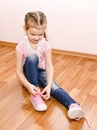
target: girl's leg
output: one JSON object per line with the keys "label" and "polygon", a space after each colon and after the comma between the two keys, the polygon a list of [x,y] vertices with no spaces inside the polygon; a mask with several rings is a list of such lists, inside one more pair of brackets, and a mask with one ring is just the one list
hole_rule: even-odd
{"label": "girl's leg", "polygon": [[77,103],[71,96],[60,87],[57,85],[55,81],[53,81],[52,86],[51,92],[51,96],[53,96],[55,98],[68,109],[69,109],[70,105],[73,104]]}
{"label": "girl's leg", "polygon": [[[84,118],[85,117],[85,113],[84,112],[78,103],[66,92],[60,87],[58,86],[54,80],[53,81],[51,91],[51,96],[52,96],[56,99],[68,109],[68,117],[71,119],[79,120],[80,118]],[[44,88],[47,84],[46,75],[45,70],[40,70],[39,73],[39,81],[40,83]]]}
{"label": "girl's leg", "polygon": [[68,117],[71,119],[80,120],[78,119],[85,118],[85,114],[81,107],[80,106],[70,95],[57,85],[55,81],[53,81],[51,92],[51,95],[54,97],[62,104],[68,109]]}
{"label": "girl's leg", "polygon": [[[39,75],[38,72],[38,64],[39,60],[37,55],[32,55],[28,57],[27,56],[24,66],[23,70],[24,68],[24,73],[26,77],[29,82],[37,87],[39,87],[39,83],[38,78],[39,80],[38,75]],[[46,104],[44,102],[41,97],[39,93],[34,96],[32,95],[31,94],[30,99],[35,110],[40,111],[45,111],[47,108]]]}
{"label": "girl's leg", "polygon": [[57,85],[55,81],[53,81],[51,93],[52,96],[54,97],[62,104],[68,109],[68,117],[71,119],[80,120],[81,118],[85,118],[85,114],[81,107],[80,107],[79,103],[76,102],[70,95]]}
{"label": "girl's leg", "polygon": [[[51,91],[51,96],[52,96],[56,99],[67,108],[69,109],[69,106],[72,104],[76,103],[76,102],[73,98],[68,95],[69,94],[65,92],[62,88],[58,86],[54,80],[53,81]],[[45,70],[40,69],[39,72],[39,82],[42,87],[45,87],[47,85],[46,74]]]}
{"label": "girl's leg", "polygon": [[24,73],[27,79],[30,83],[36,85],[34,86],[39,86],[38,77],[38,65],[39,61],[38,56],[34,54],[35,55],[30,55],[28,58],[27,56],[24,66],[23,70],[24,68]]}
{"label": "girl's leg", "polygon": [[46,71],[43,69],[38,69],[39,75],[39,84],[42,86],[40,87],[44,87],[43,88],[47,86],[47,84]]}

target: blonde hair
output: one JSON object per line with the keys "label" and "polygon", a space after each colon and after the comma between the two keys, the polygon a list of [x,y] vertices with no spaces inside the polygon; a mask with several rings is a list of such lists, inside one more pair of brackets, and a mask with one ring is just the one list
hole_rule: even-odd
{"label": "blonde hair", "polygon": [[25,16],[25,20],[24,18],[25,24],[25,29],[27,30],[31,27],[36,27],[42,25],[46,25],[47,23],[46,17],[44,13],[40,11],[34,11],[32,12],[28,12]]}

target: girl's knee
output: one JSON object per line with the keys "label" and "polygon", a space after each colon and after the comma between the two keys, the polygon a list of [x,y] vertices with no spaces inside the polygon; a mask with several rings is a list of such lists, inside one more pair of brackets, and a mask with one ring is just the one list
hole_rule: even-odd
{"label": "girl's knee", "polygon": [[39,59],[37,55],[35,54],[33,54],[31,55],[26,58],[26,62],[37,62],[35,61],[39,62]]}
{"label": "girl's knee", "polygon": [[53,91],[59,88],[59,87],[53,79],[52,85],[52,89],[51,87],[52,91]]}

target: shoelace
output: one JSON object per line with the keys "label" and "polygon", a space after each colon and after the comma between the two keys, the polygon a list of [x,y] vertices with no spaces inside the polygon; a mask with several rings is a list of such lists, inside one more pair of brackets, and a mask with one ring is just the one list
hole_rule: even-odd
{"label": "shoelace", "polygon": [[91,125],[87,116],[86,117],[86,113],[84,119],[85,119],[87,124],[90,129],[91,127]]}
{"label": "shoelace", "polygon": [[37,94],[34,98],[34,100],[35,100],[37,105],[44,104],[44,103],[40,95],[41,94]]}
{"label": "shoelace", "polygon": [[87,124],[90,129],[91,127],[91,125],[88,118],[85,113],[84,111],[84,116],[85,114],[84,119],[85,119]]}
{"label": "shoelace", "polygon": [[[91,127],[91,125],[87,116],[85,114],[85,117],[83,117],[86,121],[87,124],[90,129]],[[80,120],[80,118],[76,118],[75,120]]]}

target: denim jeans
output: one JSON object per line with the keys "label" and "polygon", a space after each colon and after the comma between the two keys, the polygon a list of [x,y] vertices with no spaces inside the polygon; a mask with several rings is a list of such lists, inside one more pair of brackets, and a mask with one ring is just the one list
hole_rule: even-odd
{"label": "denim jeans", "polygon": [[[29,82],[37,87],[42,86],[40,87],[44,87],[42,88],[46,87],[47,83],[46,72],[44,69],[39,69],[38,67],[39,59],[37,55],[36,54],[32,54],[34,55],[29,55],[31,56],[27,57],[23,68],[24,72],[24,73],[26,77]],[[60,87],[59,87],[55,81],[54,79],[52,83],[51,91],[50,95],[54,97],[56,99],[68,109],[69,109],[69,106],[74,103],[76,103],[76,101],[66,92]]]}

